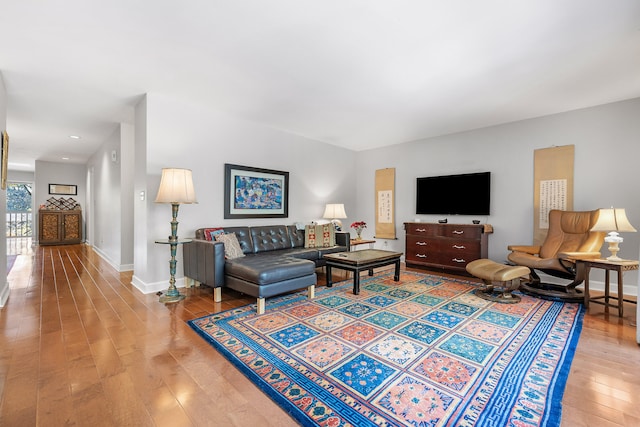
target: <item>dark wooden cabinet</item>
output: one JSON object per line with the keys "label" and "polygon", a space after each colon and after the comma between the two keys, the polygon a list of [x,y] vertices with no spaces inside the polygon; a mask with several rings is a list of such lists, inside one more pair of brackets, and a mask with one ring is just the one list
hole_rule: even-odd
{"label": "dark wooden cabinet", "polygon": [[423,223],[410,222],[404,223],[406,235],[406,243],[405,262],[408,267],[413,267],[440,270],[449,270],[457,273],[466,272],[465,266],[471,261],[482,258],[488,258],[488,235],[493,231],[491,225]]}
{"label": "dark wooden cabinet", "polygon": [[39,210],[39,245],[46,245],[75,244],[82,242],[82,211],[78,210],[62,211],[64,210]]}

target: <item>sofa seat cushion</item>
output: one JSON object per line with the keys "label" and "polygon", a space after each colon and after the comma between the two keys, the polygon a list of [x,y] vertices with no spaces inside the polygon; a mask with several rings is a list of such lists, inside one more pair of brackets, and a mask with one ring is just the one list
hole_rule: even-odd
{"label": "sofa seat cushion", "polygon": [[342,252],[346,252],[347,248],[344,246],[331,246],[333,247],[318,248],[318,253],[319,251],[318,258],[322,259],[325,254],[335,253]]}
{"label": "sofa seat cushion", "polygon": [[312,248],[305,248],[299,247],[297,248],[289,249],[278,251],[278,254],[284,256],[289,256],[300,259],[304,259],[314,261],[318,259],[318,249]]}
{"label": "sofa seat cushion", "polygon": [[315,273],[315,263],[309,260],[295,258],[288,256],[269,255],[268,253],[262,253],[259,255],[248,255],[244,257],[225,261],[225,275],[234,277],[260,285],[266,285],[300,277],[311,275]]}
{"label": "sofa seat cushion", "polygon": [[321,259],[325,254],[341,252],[346,252],[347,248],[344,246],[340,246],[336,245],[336,246],[321,248],[294,248],[292,249],[279,251],[278,254],[287,255],[297,258],[304,259],[308,259],[314,261]]}
{"label": "sofa seat cushion", "polygon": [[315,262],[317,267],[318,266],[324,265],[323,255],[331,253],[344,252],[348,249],[344,246],[339,246],[335,246],[322,248],[295,248],[287,250],[278,251],[278,254],[287,255],[295,258],[302,259],[307,259]]}

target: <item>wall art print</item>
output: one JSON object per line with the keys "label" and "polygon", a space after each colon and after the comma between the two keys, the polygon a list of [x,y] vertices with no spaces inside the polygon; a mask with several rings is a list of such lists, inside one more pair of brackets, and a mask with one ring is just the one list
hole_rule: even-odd
{"label": "wall art print", "polygon": [[77,185],[61,184],[49,184],[49,194],[58,195],[77,195]]}
{"label": "wall art print", "polygon": [[288,218],[288,196],[289,176],[288,172],[229,164],[225,164],[225,182],[224,219],[254,218]]}

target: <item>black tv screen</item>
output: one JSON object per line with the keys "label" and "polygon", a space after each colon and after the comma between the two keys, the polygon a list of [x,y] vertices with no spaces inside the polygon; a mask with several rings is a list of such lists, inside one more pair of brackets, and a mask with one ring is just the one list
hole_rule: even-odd
{"label": "black tv screen", "polygon": [[490,197],[491,177],[490,172],[477,173],[417,178],[416,195],[416,214],[476,215],[490,215]]}

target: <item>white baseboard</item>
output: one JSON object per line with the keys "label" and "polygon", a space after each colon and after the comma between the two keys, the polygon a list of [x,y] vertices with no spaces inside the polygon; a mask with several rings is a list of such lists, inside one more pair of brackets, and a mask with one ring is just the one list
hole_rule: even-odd
{"label": "white baseboard", "polygon": [[[168,279],[162,281],[150,283],[146,283],[134,274],[132,278],[131,284],[137,289],[143,293],[148,294],[160,292],[163,292],[169,288]],[[182,288],[185,287],[185,281],[184,276],[180,278],[176,278],[175,286],[178,288]]]}
{"label": "white baseboard", "polygon": [[134,267],[133,268],[133,264],[118,264],[114,262],[102,251],[98,248],[94,246],[91,248],[105,261],[112,267],[119,272],[129,271],[133,271]]}
{"label": "white baseboard", "polygon": [[133,271],[134,269],[134,264],[121,264],[119,270],[117,271],[121,272],[128,271]]}

